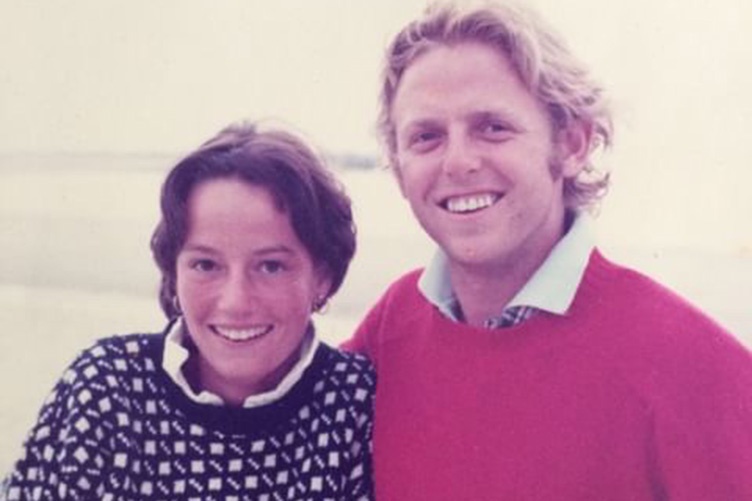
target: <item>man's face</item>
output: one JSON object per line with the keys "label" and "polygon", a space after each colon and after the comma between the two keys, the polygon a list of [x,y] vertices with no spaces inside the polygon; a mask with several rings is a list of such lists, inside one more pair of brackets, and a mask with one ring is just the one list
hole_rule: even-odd
{"label": "man's face", "polygon": [[476,43],[465,43],[453,47],[441,46],[419,57],[404,73],[391,108],[396,134],[397,173],[402,191],[423,228],[445,251],[454,265],[501,269],[527,262],[540,263],[562,234],[564,211],[562,177],[575,175],[581,167],[572,160],[568,141],[555,142],[547,113],[544,108],[525,87],[505,57],[490,47]]}

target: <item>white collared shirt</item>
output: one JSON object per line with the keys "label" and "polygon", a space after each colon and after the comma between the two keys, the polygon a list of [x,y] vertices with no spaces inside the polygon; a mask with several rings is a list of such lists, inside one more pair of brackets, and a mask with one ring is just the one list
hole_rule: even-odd
{"label": "white collared shirt", "polygon": [[[191,353],[185,346],[186,336],[183,319],[179,318],[173,325],[166,335],[163,362],[163,368],[168,375],[183,391],[188,397],[198,403],[214,405],[226,405],[222,398],[211,392],[204,390],[197,393],[193,390],[184,375],[183,368]],[[312,327],[304,339],[300,349],[300,356],[298,361],[273,390],[246,397],[242,407],[249,408],[265,405],[281,398],[300,380],[306,368],[311,364],[320,342]]]}
{"label": "white collared shirt", "polygon": [[[589,258],[595,244],[593,225],[590,216],[584,213],[577,213],[569,231],[559,240],[543,263],[507,305],[499,305],[499,316],[507,308],[519,306],[531,307],[561,315],[565,314],[569,308],[584,274]],[[418,288],[427,300],[435,306],[446,316],[454,321],[461,321],[457,316],[457,299],[452,288],[449,272],[448,258],[442,249],[438,249],[421,275],[418,284]]]}

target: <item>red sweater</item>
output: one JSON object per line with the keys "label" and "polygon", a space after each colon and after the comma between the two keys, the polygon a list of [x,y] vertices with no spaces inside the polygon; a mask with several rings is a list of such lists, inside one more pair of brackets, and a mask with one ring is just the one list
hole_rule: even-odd
{"label": "red sweater", "polygon": [[416,285],[419,272],[410,273],[393,284],[364,320],[347,347],[371,355],[378,372],[374,442],[376,494],[379,501],[442,500],[486,500],[731,501],[752,500],[752,355],[719,326],[669,291],[641,275],[608,262],[595,251],[567,316],[540,313],[517,327],[489,331],[448,320],[423,298]]}

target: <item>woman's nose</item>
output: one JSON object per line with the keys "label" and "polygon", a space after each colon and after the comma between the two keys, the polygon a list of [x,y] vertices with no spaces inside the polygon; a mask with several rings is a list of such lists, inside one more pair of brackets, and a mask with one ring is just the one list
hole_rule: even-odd
{"label": "woman's nose", "polygon": [[251,310],[257,295],[255,287],[251,279],[244,274],[239,272],[230,274],[222,285],[220,293],[219,306],[224,311],[235,313],[245,313]]}

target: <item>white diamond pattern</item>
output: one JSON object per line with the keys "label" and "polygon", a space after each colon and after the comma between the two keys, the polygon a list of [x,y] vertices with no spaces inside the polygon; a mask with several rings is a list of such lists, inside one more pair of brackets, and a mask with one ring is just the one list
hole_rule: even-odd
{"label": "white diamond pattern", "polygon": [[29,434],[23,456],[0,487],[0,499],[112,499],[283,500],[372,499],[370,473],[370,443],[374,371],[362,357],[343,354],[321,345],[316,370],[309,369],[300,383],[309,389],[299,395],[293,390],[283,398],[286,415],[277,416],[268,409],[254,410],[227,424],[204,405],[184,403],[188,400],[161,371],[161,335],[135,335],[105,339],[85,352],[66,371],[43,406],[37,424]]}

